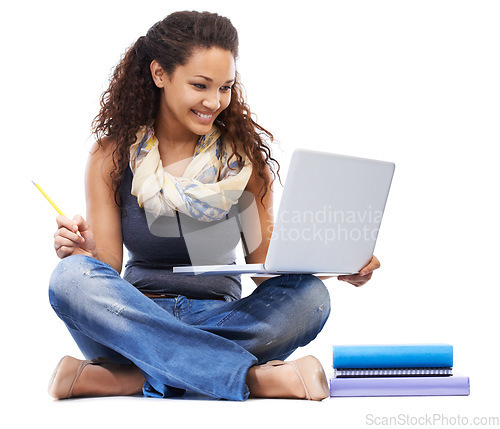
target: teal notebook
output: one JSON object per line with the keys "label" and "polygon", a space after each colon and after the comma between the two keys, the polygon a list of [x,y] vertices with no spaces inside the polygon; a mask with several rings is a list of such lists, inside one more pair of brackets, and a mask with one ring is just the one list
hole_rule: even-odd
{"label": "teal notebook", "polygon": [[445,367],[449,368],[453,366],[453,346],[448,344],[394,344],[390,345],[337,345],[333,346],[333,368],[428,368]]}

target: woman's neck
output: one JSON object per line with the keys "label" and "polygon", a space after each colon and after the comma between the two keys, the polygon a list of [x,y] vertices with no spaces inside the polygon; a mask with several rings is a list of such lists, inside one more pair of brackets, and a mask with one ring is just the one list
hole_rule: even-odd
{"label": "woman's neck", "polygon": [[164,147],[165,149],[184,150],[190,148],[194,148],[200,137],[197,135],[186,129],[176,129],[167,125],[165,121],[162,121],[157,118],[154,123],[154,132],[160,147]]}

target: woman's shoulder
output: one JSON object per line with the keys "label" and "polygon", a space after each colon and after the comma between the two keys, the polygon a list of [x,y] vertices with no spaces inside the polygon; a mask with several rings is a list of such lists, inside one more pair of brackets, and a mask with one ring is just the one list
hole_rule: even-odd
{"label": "woman's shoulder", "polygon": [[[271,170],[269,166],[266,164],[260,169],[254,168],[245,188],[245,194],[251,199],[246,203],[257,201],[260,208],[262,202],[267,207],[272,207],[272,199],[273,191],[272,187],[273,181]],[[245,205],[244,201],[240,201]]]}
{"label": "woman's shoulder", "polygon": [[110,177],[112,172],[116,169],[113,158],[113,154],[117,145],[116,139],[112,137],[103,137],[93,144],[89,152],[89,156],[87,166],[87,178],[91,180],[97,180],[100,178],[110,185],[111,183]]}
{"label": "woman's shoulder", "polygon": [[112,155],[117,146],[117,141],[115,137],[109,136],[105,136],[94,142],[90,150],[90,156],[105,157]]}
{"label": "woman's shoulder", "polygon": [[113,155],[117,146],[117,140],[113,137],[102,137],[101,139],[96,141],[92,146],[89,152],[89,158],[88,162],[90,166],[96,166],[109,173],[115,168],[113,157]]}
{"label": "woman's shoulder", "polygon": [[262,187],[266,185],[266,181],[268,188],[273,179],[271,169],[267,163],[261,164],[252,164],[252,173],[248,182],[247,186],[247,190],[251,189],[255,191],[259,191]]}

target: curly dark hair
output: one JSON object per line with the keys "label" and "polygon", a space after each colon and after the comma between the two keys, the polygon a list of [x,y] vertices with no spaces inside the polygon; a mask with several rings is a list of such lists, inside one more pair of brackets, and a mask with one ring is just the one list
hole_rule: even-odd
{"label": "curly dark hair", "polygon": [[[120,207],[119,190],[122,175],[129,163],[129,148],[136,140],[136,134],[140,128],[153,122],[159,108],[161,89],[155,85],[150,72],[150,64],[155,59],[167,73],[171,74],[178,67],[186,64],[196,49],[217,47],[231,52],[236,60],[238,53],[238,33],[229,19],[210,12],[183,11],[173,13],[155,24],[128,49],[112,73],[108,89],[101,95],[99,112],[92,122],[92,131],[96,138],[98,145],[102,146],[102,137],[111,137],[117,142],[112,154],[114,168],[111,177],[115,193],[115,201]],[[261,202],[271,181],[266,174],[266,164],[271,169],[274,181],[280,170],[279,163],[272,157],[270,148],[265,140],[273,141],[273,135],[254,121],[249,107],[244,100],[243,88],[239,82],[239,76],[237,72],[235,81],[231,89],[231,100],[229,106],[219,114],[214,123],[230,144],[239,164],[243,159],[241,151],[245,152],[257,174],[263,181],[264,191]]]}

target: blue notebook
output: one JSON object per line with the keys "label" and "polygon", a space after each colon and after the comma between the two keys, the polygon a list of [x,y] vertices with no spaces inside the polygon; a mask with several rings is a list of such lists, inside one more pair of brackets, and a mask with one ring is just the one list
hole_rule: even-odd
{"label": "blue notebook", "polygon": [[333,346],[333,368],[413,368],[446,367],[448,368],[453,366],[453,346],[448,344],[395,344],[391,345],[337,345]]}

